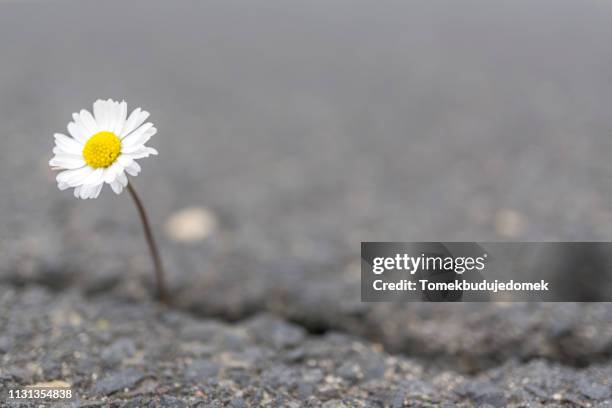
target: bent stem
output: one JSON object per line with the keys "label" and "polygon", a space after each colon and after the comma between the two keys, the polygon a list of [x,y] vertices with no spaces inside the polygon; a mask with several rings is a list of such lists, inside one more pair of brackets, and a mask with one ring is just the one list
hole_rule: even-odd
{"label": "bent stem", "polygon": [[141,201],[133,187],[131,182],[129,182],[127,188],[136,205],[142,222],[145,235],[154,265],[157,284],[158,295],[159,299],[164,305],[168,305],[170,303],[165,283],[165,274],[158,249],[154,239],[148,218],[143,205]]}

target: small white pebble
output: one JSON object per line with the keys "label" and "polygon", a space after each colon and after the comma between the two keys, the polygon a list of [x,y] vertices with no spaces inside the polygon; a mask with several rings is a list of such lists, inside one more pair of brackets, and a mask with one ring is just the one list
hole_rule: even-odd
{"label": "small white pebble", "polygon": [[496,213],[495,220],[495,228],[498,235],[508,238],[517,238],[524,232],[527,223],[525,217],[517,211],[509,209],[501,209]]}
{"label": "small white pebble", "polygon": [[28,386],[28,387],[37,388],[69,388],[71,387],[70,383],[67,382],[62,380],[55,380],[46,382],[41,382],[34,384]]}
{"label": "small white pebble", "polygon": [[186,243],[192,243],[204,240],[212,234],[217,227],[217,220],[212,212],[203,207],[188,207],[174,213],[167,219],[165,226],[166,232],[170,238],[177,242]]}

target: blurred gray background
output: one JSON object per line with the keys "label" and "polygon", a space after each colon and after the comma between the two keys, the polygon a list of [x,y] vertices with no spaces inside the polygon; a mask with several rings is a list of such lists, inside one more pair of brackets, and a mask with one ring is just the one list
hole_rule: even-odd
{"label": "blurred gray background", "polygon": [[[63,132],[72,112],[90,107],[97,98],[126,99],[130,108],[145,107],[159,131],[150,143],[161,155],[142,161],[143,171],[134,181],[149,209],[179,305],[200,314],[237,319],[268,309],[307,326],[313,332],[339,328],[371,337],[402,352],[432,346],[431,333],[415,323],[404,327],[410,317],[398,313],[394,322],[383,325],[378,318],[394,306],[359,303],[359,242],[366,241],[609,240],[612,236],[611,178],[612,128],[612,3],[605,1],[273,1],[1,1],[0,6],[0,181],[0,280],[17,285],[40,283],[59,290],[67,289],[134,299],[151,296],[151,268],[136,213],[127,195],[115,196],[107,187],[97,201],[80,201],[58,190],[49,167],[54,132]],[[533,307],[581,320],[581,308]],[[504,327],[515,324],[491,306],[479,305]],[[412,305],[433,320],[434,310],[453,315],[457,309]],[[598,330],[612,338],[610,325],[597,319]],[[521,321],[519,335],[534,329]],[[560,356],[581,360],[564,349]],[[555,353],[535,348],[528,353]]]}

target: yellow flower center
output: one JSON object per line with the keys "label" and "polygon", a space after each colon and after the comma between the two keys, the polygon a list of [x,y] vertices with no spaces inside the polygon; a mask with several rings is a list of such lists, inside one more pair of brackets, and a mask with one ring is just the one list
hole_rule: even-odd
{"label": "yellow flower center", "polygon": [[114,162],[121,152],[121,141],[114,133],[106,131],[102,131],[92,136],[86,143],[82,152],[85,162],[90,166],[94,168],[103,168],[110,166]]}

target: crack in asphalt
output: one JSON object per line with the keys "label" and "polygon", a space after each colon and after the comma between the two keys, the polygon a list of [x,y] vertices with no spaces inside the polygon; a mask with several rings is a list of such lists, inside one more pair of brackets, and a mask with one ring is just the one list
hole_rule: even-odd
{"label": "crack in asphalt", "polygon": [[[260,303],[254,303],[251,307],[246,308],[237,315],[219,310],[210,313],[200,307],[196,308],[183,305],[170,305],[172,309],[186,313],[197,319],[214,319],[233,324],[238,324],[247,320],[260,313],[269,313],[298,326],[305,330],[310,335],[316,337],[322,337],[331,332],[337,332],[349,335],[358,339],[380,344],[387,353],[412,358],[426,365],[441,368],[468,375],[476,375],[484,371],[501,366],[511,360],[517,360],[523,363],[528,363],[534,360],[545,360],[576,368],[585,368],[592,364],[603,363],[612,359],[612,349],[594,355],[584,356],[576,356],[563,350],[563,340],[570,337],[570,333],[566,333],[549,346],[556,349],[554,354],[558,358],[553,358],[536,355],[523,356],[519,358],[515,355],[500,352],[498,355],[490,353],[482,356],[443,353],[425,352],[427,345],[416,339],[409,339],[399,345],[391,343],[384,334],[369,331],[365,325],[356,330],[349,329],[341,324],[335,324],[319,319],[312,319],[289,316],[269,308]],[[32,280],[14,275],[0,280],[0,282],[16,288],[24,288],[32,284],[41,286],[54,293],[61,293],[71,286],[74,280],[73,276],[68,273],[63,274],[61,279],[57,279],[58,275],[55,270],[54,274],[36,274],[36,276],[54,276],[53,280],[41,278]],[[112,291],[121,281],[109,281],[106,285],[101,285],[94,290],[82,291],[84,298],[96,299],[110,294],[124,301],[134,302],[138,300],[123,298],[112,294]]]}

